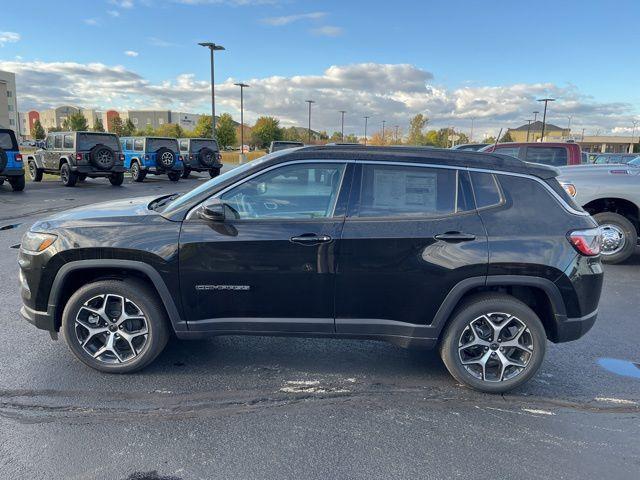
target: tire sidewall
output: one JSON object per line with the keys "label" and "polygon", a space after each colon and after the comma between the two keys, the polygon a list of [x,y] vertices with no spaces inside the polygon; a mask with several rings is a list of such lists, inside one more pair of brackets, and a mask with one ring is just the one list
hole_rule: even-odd
{"label": "tire sidewall", "polygon": [[625,245],[620,251],[612,255],[601,255],[601,259],[603,263],[614,264],[623,262],[629,258],[635,251],[637,240],[637,233],[634,226],[628,219],[621,215],[613,212],[603,212],[593,215],[593,217],[599,225],[614,225],[623,230]]}
{"label": "tire sidewall", "polygon": [[[168,337],[167,321],[161,308],[148,289],[136,282],[106,280],[87,285],[81,288],[69,299],[63,311],[61,332],[71,352],[84,364],[99,371],[110,373],[129,373],[142,369],[157,357],[167,343]],[[103,293],[110,293],[123,296],[130,299],[141,308],[146,317],[149,331],[145,350],[133,360],[120,364],[107,364],[95,360],[86,353],[78,342],[75,335],[75,318],[80,307],[91,298]]]}
{"label": "tire sidewall", "polygon": [[[440,347],[440,353],[446,367],[454,378],[465,385],[473,389],[489,393],[502,393],[518,387],[530,380],[536,373],[542,364],[546,350],[546,335],[543,325],[535,313],[526,305],[515,298],[504,295],[480,296],[466,303],[455,312],[447,326]],[[512,314],[523,321],[531,333],[533,341],[533,355],[525,370],[514,378],[499,382],[487,382],[478,379],[466,371],[458,356],[458,341],[463,331],[471,321],[483,314],[497,312]]]}

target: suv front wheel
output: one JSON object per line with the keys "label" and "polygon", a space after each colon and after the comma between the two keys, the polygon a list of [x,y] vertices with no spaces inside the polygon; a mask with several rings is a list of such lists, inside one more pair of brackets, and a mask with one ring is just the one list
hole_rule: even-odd
{"label": "suv front wheel", "polygon": [[546,337],[544,328],[538,316],[524,303],[509,295],[496,293],[474,295],[460,306],[447,326],[440,345],[441,357],[451,375],[457,380],[465,385],[477,390],[490,393],[503,393],[526,383],[537,371],[542,363],[546,348]]}
{"label": "suv front wheel", "polygon": [[166,345],[169,335],[164,311],[155,293],[144,283],[132,280],[105,280],[89,284],[81,288],[71,296],[64,309],[62,321],[62,330],[68,347],[79,360],[94,369],[112,373],[130,373],[145,367],[159,355]]}

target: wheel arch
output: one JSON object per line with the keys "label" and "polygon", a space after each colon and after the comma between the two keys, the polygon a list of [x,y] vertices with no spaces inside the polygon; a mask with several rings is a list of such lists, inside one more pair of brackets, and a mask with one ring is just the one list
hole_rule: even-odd
{"label": "wheel arch", "polygon": [[588,201],[583,207],[589,214],[593,215],[599,213],[607,212],[616,213],[625,217],[635,226],[637,232],[640,234],[640,207],[635,203],[629,199],[618,197],[604,197]]}
{"label": "wheel arch", "polygon": [[60,328],[63,309],[71,295],[81,286],[100,280],[133,278],[144,282],[154,289],[160,300],[174,331],[187,330],[186,323],[182,321],[173,298],[160,274],[151,266],[145,263],[136,261],[109,259],[102,260],[85,260],[70,262],[61,267],[53,281],[48,300],[48,313],[53,316],[56,330]]}

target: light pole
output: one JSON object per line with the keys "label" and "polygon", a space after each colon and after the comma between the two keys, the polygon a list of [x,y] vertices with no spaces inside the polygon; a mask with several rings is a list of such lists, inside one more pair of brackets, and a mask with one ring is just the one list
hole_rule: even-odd
{"label": "light pole", "polygon": [[394,126],[395,130],[395,144],[398,144],[398,137],[399,125],[396,125]]}
{"label": "light pole", "polygon": [[308,143],[311,144],[311,105],[316,102],[313,100],[306,100],[304,101],[308,103]]}
{"label": "light pole", "polygon": [[547,108],[548,102],[552,102],[556,100],[552,98],[542,98],[544,99],[539,99],[536,101],[540,102],[544,102],[544,106],[543,121],[542,126],[541,141],[544,142],[546,119]]}
{"label": "light pole", "polygon": [[383,145],[386,144],[385,137],[385,130],[386,120],[383,120],[382,123],[382,143]]}
{"label": "light pole", "polygon": [[469,141],[471,143],[473,143],[474,125],[475,118],[473,116],[471,119],[471,127]]}
{"label": "light pole", "polygon": [[567,117],[568,119],[567,136],[571,135],[570,134],[571,127],[572,115],[570,115]]}
{"label": "light pole", "polygon": [[243,163],[246,160],[244,152],[244,131],[243,108],[243,89],[249,87],[249,85],[244,83],[235,83],[234,85],[240,87],[241,111],[241,121],[240,125],[241,141],[241,146],[239,158],[239,163]]}
{"label": "light pole", "polygon": [[533,120],[529,119],[526,121],[528,122],[527,129],[527,140],[525,141],[529,142],[530,134],[530,127]]}
{"label": "light pole", "polygon": [[367,143],[367,129],[368,119],[371,117],[369,116],[364,116],[363,118],[365,119],[364,134],[364,144],[366,147]]}
{"label": "light pole", "polygon": [[629,151],[628,153],[633,153],[634,146],[633,148],[635,134],[636,128],[639,122],[636,120],[632,121],[632,123],[633,126],[632,131],[631,141]]}
{"label": "light pole", "polygon": [[344,116],[346,112],[347,111],[342,110],[338,112],[341,113],[341,141],[344,142]]}
{"label": "light pole", "polygon": [[216,137],[216,131],[215,108],[215,93],[214,60],[214,51],[218,51],[225,50],[223,46],[210,42],[200,42],[199,45],[208,48],[210,51],[210,58],[211,80],[211,95],[212,117],[212,137],[215,141]]}

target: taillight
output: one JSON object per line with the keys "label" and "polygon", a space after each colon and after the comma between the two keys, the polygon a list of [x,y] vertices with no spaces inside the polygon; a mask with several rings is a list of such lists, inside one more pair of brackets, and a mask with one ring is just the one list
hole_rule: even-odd
{"label": "taillight", "polygon": [[193,154],[190,154],[189,156],[189,160],[193,160],[194,157]]}
{"label": "taillight", "polygon": [[573,184],[564,182],[560,182],[560,183],[563,188],[571,197],[575,197],[577,193],[576,187]]}
{"label": "taillight", "polygon": [[20,154],[16,154],[15,156],[15,160],[18,162],[22,162],[23,160],[23,156]]}
{"label": "taillight", "polygon": [[145,160],[149,160],[150,158],[150,157],[147,153],[144,157]]}
{"label": "taillight", "polygon": [[83,157],[83,154],[81,153],[76,153],[76,157],[75,155],[76,161],[82,161]]}
{"label": "taillight", "polygon": [[602,239],[601,228],[596,228],[581,230],[576,230],[568,233],[567,237],[572,246],[581,254],[587,256],[595,256],[600,254]]}
{"label": "taillight", "polygon": [[125,156],[124,154],[120,154],[119,157],[120,161],[124,161],[125,160]]}

